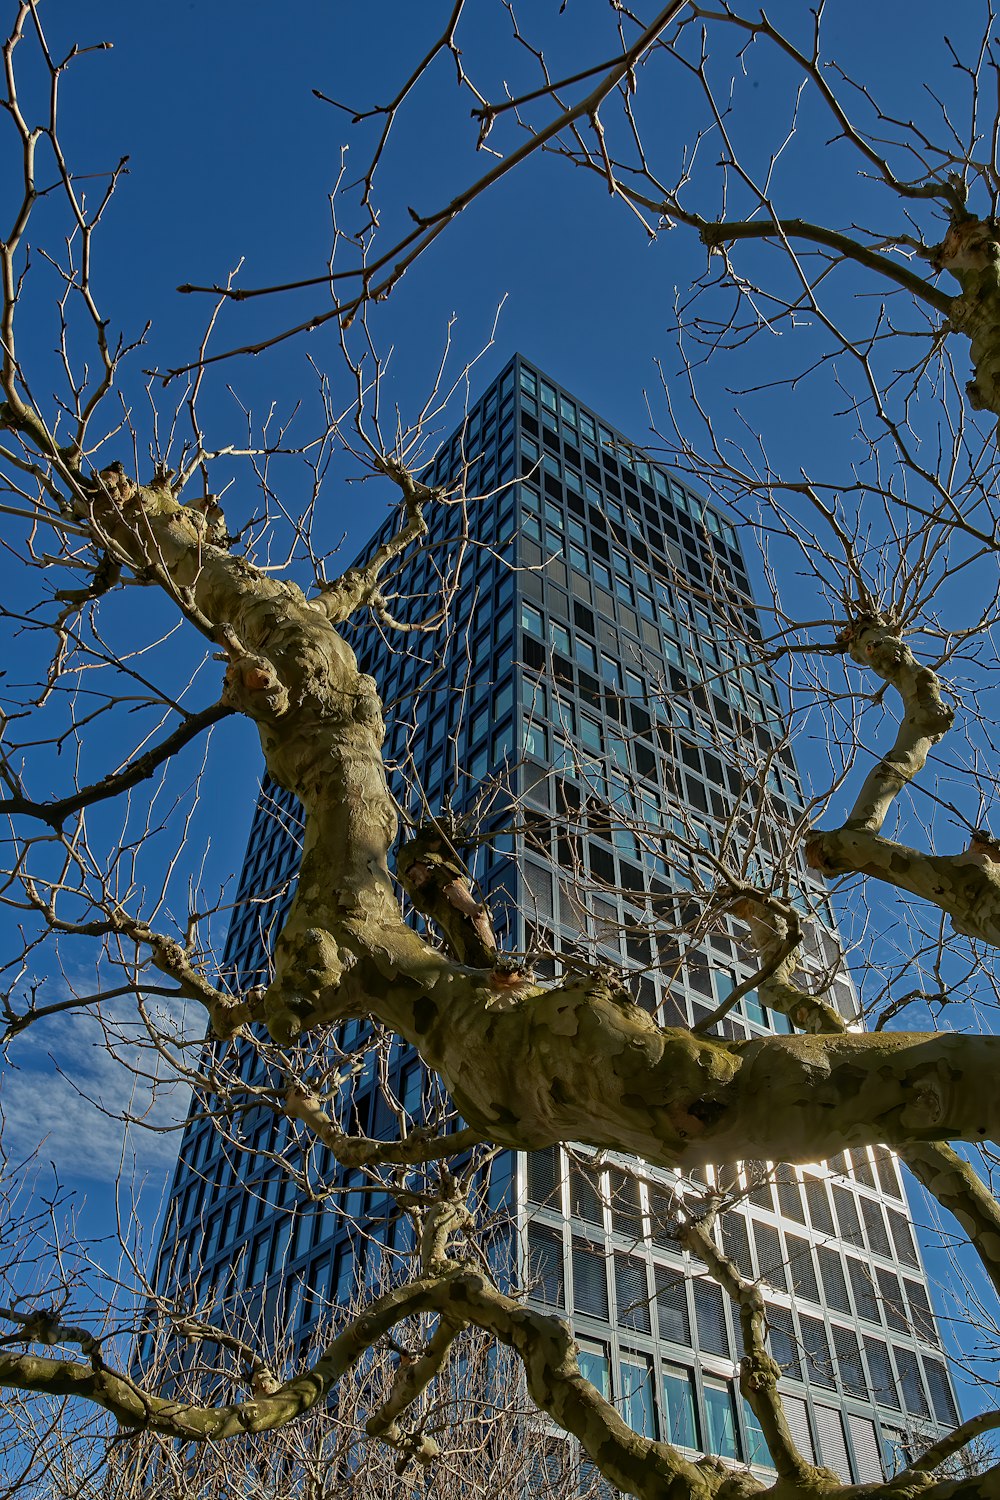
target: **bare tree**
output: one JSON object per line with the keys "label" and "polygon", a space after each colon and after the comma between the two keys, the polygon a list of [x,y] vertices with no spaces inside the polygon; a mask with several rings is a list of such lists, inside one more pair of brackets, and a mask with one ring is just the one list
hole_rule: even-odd
{"label": "bare tree", "polygon": [[[490,1336],[521,1363],[529,1399],[617,1486],[636,1496],[745,1494],[763,1481],[636,1433],[581,1372],[569,1328],[498,1285],[476,1235],[475,1170],[495,1151],[572,1143],[686,1171],[716,1168],[697,1209],[679,1199],[675,1229],[737,1305],[744,1344],[740,1381],[786,1491],[831,1491],[837,1480],[798,1450],[778,1394],[779,1367],[765,1345],[762,1296],[717,1244],[714,1219],[742,1188],[726,1170],[745,1160],[814,1162],[860,1146],[892,1146],[962,1228],[994,1287],[1000,1290],[1000,1211],[988,1184],[998,1130],[998,1039],[969,1017],[966,1001],[997,1002],[990,955],[1000,937],[1000,844],[988,826],[995,748],[988,717],[996,601],[996,444],[996,345],[996,119],[984,85],[996,75],[991,11],[971,65],[956,59],[967,95],[934,125],[896,119],[822,57],[819,15],[790,14],[786,30],[735,8],[672,4],[646,20],[613,6],[613,55],[560,77],[514,24],[513,49],[536,82],[492,102],[473,82],[456,40],[462,3],[379,120],[361,200],[369,221],[360,238],[334,226],[335,267],[295,285],[335,294],[309,321],[216,355],[211,341],[221,309],[252,292],[224,279],[174,406],[152,385],[147,419],[128,385],[135,348],[116,338],[98,296],[92,250],[121,167],[84,189],[60,140],[58,109],[67,71],[80,55],[49,41],[37,3],[16,4],[4,48],[7,129],[22,168],[1,247],[4,507],[17,583],[3,610],[19,672],[5,711],[0,809],[9,817],[3,899],[19,934],[5,977],[8,1043],[35,1024],[86,1009],[154,1096],[167,1075],[184,1079],[238,1151],[248,1109],[277,1111],[413,1214],[419,1230],[413,1259],[318,1351],[296,1351],[285,1369],[185,1283],[149,1288],[150,1311],[188,1348],[214,1347],[189,1384],[129,1364],[103,1330],[73,1319],[62,1264],[56,1303],[28,1279],[9,1301],[0,1385],[50,1401],[82,1400],[157,1446],[156,1480],[173,1484],[178,1452],[282,1430],[287,1447],[266,1448],[266,1482],[304,1484],[306,1456],[327,1439],[321,1404],[338,1391],[406,1464],[435,1458],[425,1420],[466,1329]],[[770,659],[787,670],[795,726],[816,726],[831,763],[807,824],[774,814],[771,759],[744,743],[725,747],[743,792],[715,847],[634,807],[614,819],[691,868],[692,897],[665,938],[694,943],[712,929],[741,934],[756,971],[744,985],[797,1030],[741,1042],[713,1031],[741,992],[695,1028],[656,1024],[608,969],[584,963],[550,979],[504,948],[436,809],[404,830],[385,776],[383,704],[347,639],[361,620],[389,632],[433,628],[455,638],[455,573],[474,538],[462,520],[473,497],[424,482],[434,426],[452,389],[443,365],[411,423],[385,412],[367,310],[456,216],[531,154],[565,156],[658,232],[667,222],[691,226],[711,252],[708,276],[678,308],[686,384],[666,376],[668,445],[760,532],[775,591],[763,633],[737,621],[717,678],[738,683],[741,661]],[[284,891],[260,893],[261,922],[273,938],[273,972],[242,986],[221,972],[213,947],[229,898],[206,892],[190,850],[213,733],[237,715],[257,728],[267,776],[302,808],[300,857]],[[479,180],[384,251],[376,246],[375,180],[394,123],[442,53],[452,55],[484,150],[510,121],[524,134]],[[314,425],[272,417],[213,447],[201,416],[209,367],[233,353],[262,350],[324,320],[340,327],[343,385],[320,373]],[[891,233],[830,229],[778,209],[778,183],[805,135],[795,111],[814,98],[834,119],[839,151],[854,155],[900,219]],[[376,1049],[402,1038],[440,1081],[439,1113],[419,1125],[397,1104],[394,1140],[361,1138],[329,1105],[356,1063],[330,1031],[362,1016],[376,1026]],[[814,872],[848,886],[858,917],[854,960],[871,1029],[851,1029],[832,1000],[835,973],[805,979],[800,849]],[[397,533],[364,565],[342,570],[316,519],[340,449],[396,493]],[[705,114],[668,189],[642,143],[640,85],[660,67],[684,81]],[[739,151],[743,76],[766,48],[790,71],[788,133],[755,164]],[[782,425],[769,451],[768,414],[807,378],[856,446],[825,479]],[[940,1467],[1000,1419],[990,1411],[935,1442],[886,1487],[942,1497],[989,1488],[997,1474],[955,1480]],[[394,599],[398,564],[426,544],[429,512],[449,505],[461,519],[433,602]],[[798,367],[756,389],[754,339],[788,327]],[[37,287],[59,330],[55,377],[25,330]],[[67,232],[38,268],[28,255],[28,227],[56,200]],[[777,250],[775,283],[737,260],[758,241]],[[24,54],[47,87],[39,116],[21,102]],[[974,377],[964,399],[952,363],[955,333],[969,339]],[[741,389],[739,422],[716,418],[717,378]],[[258,1049],[268,1081],[248,1086],[240,1049]],[[317,1186],[298,1158],[277,1162],[308,1196]],[[66,979],[57,999],[40,991],[44,962]],[[875,312],[852,296],[868,279],[881,290]],[[947,853],[949,822],[965,830],[964,847]],[[982,1172],[952,1142],[984,1149]]]}

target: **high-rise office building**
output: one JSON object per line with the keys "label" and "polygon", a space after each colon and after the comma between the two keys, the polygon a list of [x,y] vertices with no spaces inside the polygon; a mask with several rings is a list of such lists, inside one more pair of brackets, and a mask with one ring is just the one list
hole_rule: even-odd
{"label": "high-rise office building", "polygon": [[[450,493],[488,498],[432,507],[429,536],[392,581],[391,613],[405,622],[427,618],[461,554],[464,562],[439,632],[395,637],[388,624],[357,631],[354,644],[387,704],[389,776],[402,806],[475,813],[486,834],[474,870],[510,950],[530,953],[542,974],[584,961],[615,966],[639,1003],[669,1026],[706,1018],[752,969],[734,922],[682,947],[675,932],[688,918],[697,857],[679,850],[717,846],[719,830],[766,766],[768,805],[761,845],[780,844],[803,807],[774,680],[746,644],[760,634],[739,538],[729,519],[518,355],[480,397],[423,478]],[[804,1453],[858,1483],[883,1477],[914,1438],[956,1420],[956,1407],[896,1160],[888,1150],[860,1151],[822,1166],[749,1168],[742,1205],[724,1216],[723,1245],[744,1274],[766,1286],[772,1351],[781,1365],[789,1422]],[[673,1176],[558,1148],[528,1156],[506,1153],[494,1164],[487,1194],[494,1209],[508,1209],[506,1271],[538,1300],[571,1318],[587,1373],[614,1398],[633,1427],[697,1450],[768,1466],[761,1433],[736,1388],[739,1334],[723,1292],[668,1234]],[[350,1195],[343,1215],[296,1201],[295,1190],[259,1157],[234,1155],[209,1122],[193,1112],[183,1140],[160,1257],[161,1274],[252,1296],[304,1334],[327,1305],[348,1300],[358,1280],[376,1285],[387,1256],[407,1250],[407,1223],[368,1195],[369,1237],[352,1235]],[[226,967],[244,983],[259,977],[288,902],[297,858],[297,817],[287,795],[265,786],[254,817],[226,950]],[[388,1101],[369,1068],[353,1079],[351,1124],[378,1137],[396,1128]],[[809,963],[814,973],[835,974],[839,958],[824,890],[814,883]],[[790,1028],[749,993],[715,1028],[738,1038]],[[386,1082],[405,1107],[418,1108],[426,1076],[414,1053],[395,1045]],[[258,1151],[281,1151],[288,1123],[259,1108],[242,1121],[243,1139]],[[362,1180],[326,1158],[325,1179],[349,1194]],[[838,973],[831,994],[846,1018],[856,1009],[850,982]],[[363,1041],[364,1026],[352,1022],[338,1033],[345,1051]],[[392,532],[390,516],[365,554]]]}

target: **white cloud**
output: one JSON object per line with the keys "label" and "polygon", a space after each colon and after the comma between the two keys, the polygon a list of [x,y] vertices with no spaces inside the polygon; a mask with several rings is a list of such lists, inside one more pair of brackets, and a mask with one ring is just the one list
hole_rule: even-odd
{"label": "white cloud", "polygon": [[[183,1121],[190,1096],[187,1086],[170,1080],[170,1067],[150,1045],[148,1034],[129,1002],[120,1000],[96,1014],[88,1010],[63,1012],[34,1024],[11,1042],[0,1097],[4,1115],[4,1142],[9,1158],[15,1162],[36,1152],[42,1161],[53,1161],[63,1182],[78,1177],[110,1184],[121,1171],[127,1179],[161,1177],[171,1169],[178,1153],[181,1132],[165,1128]],[[169,1016],[159,1013],[173,1033],[186,1018],[177,1012]]]}

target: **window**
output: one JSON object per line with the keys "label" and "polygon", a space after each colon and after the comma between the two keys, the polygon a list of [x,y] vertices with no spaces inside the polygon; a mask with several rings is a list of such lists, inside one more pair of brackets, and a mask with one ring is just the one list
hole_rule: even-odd
{"label": "window", "polygon": [[603,1204],[600,1186],[600,1178],[575,1163],[571,1163],[570,1172],[570,1184],[571,1214],[585,1222],[599,1226],[603,1226]]}
{"label": "window", "polygon": [[723,1247],[726,1254],[735,1264],[742,1275],[749,1280],[754,1279],[750,1253],[748,1230],[746,1219],[740,1215],[731,1212],[722,1216]]}
{"label": "window", "polygon": [[528,1153],[526,1158],[527,1170],[527,1189],[529,1201],[542,1204],[554,1204],[558,1207],[559,1171],[559,1162],[557,1148],[551,1147],[544,1150]]}
{"label": "window", "polygon": [[575,1310],[607,1321],[609,1313],[606,1260],[602,1252],[583,1240],[574,1239],[572,1253]]}
{"label": "window", "polygon": [[924,1368],[931,1394],[935,1414],[939,1421],[951,1426],[957,1422],[958,1418],[954,1397],[945,1367],[938,1361],[925,1359]]}
{"label": "window", "polygon": [[542,616],[539,610],[525,601],[521,603],[521,625],[523,629],[540,638],[542,637]]}
{"label": "window", "polygon": [[850,1329],[833,1324],[832,1331],[837,1367],[844,1390],[849,1394],[863,1397],[866,1393],[866,1384],[857,1335]]}
{"label": "window", "polygon": [[355,1286],[355,1263],[351,1244],[343,1243],[337,1247],[334,1256],[332,1289],[335,1303],[340,1306],[345,1306],[350,1302]]}
{"label": "window", "polygon": [[905,1407],[909,1411],[925,1417],[929,1414],[927,1402],[920,1377],[919,1366],[916,1354],[911,1350],[894,1346],[897,1368],[899,1372],[900,1382]]}
{"label": "window", "polygon": [[663,1367],[662,1378],[664,1431],[664,1440],[673,1444],[693,1449],[699,1447],[693,1382],[691,1372],[683,1368],[668,1365]]}
{"label": "window", "polygon": [[880,1322],[879,1300],[875,1288],[871,1272],[862,1262],[848,1258],[847,1263],[858,1316],[873,1322]]}
{"label": "window", "polygon": [[704,1352],[724,1356],[729,1356],[729,1343],[721,1288],[715,1284],[700,1280],[694,1282],[694,1298],[700,1348]]}
{"label": "window", "polygon": [[575,656],[578,663],[586,669],[592,672],[597,672],[597,654],[593,644],[577,635],[575,647]]}
{"label": "window", "polygon": [[907,1434],[892,1428],[883,1428],[881,1434],[882,1456],[884,1471],[887,1477],[891,1477],[911,1462],[911,1454]]}
{"label": "window", "polygon": [[543,762],[547,761],[547,735],[544,729],[536,725],[527,725],[523,732],[523,748],[525,753]]}
{"label": "window", "polygon": [[[772,1286],[781,1290],[786,1290],[786,1275],[782,1250],[778,1231],[771,1226],[756,1221],[754,1228],[754,1234],[761,1277]],[[762,1186],[770,1199],[770,1190],[766,1185]]]}
{"label": "window", "polygon": [[916,1267],[920,1265],[913,1239],[911,1228],[905,1216],[890,1209],[888,1213],[889,1223],[893,1241],[898,1258],[904,1263]]}
{"label": "window", "polygon": [[865,1224],[870,1249],[875,1253],[888,1257],[891,1256],[890,1244],[883,1217],[881,1205],[874,1200],[863,1198],[859,1200]]}
{"label": "window", "polygon": [[640,1240],[643,1236],[643,1226],[639,1186],[637,1179],[630,1174],[613,1171],[610,1178],[610,1188],[613,1231],[632,1240]]}
{"label": "window", "polygon": [[709,1453],[736,1461],[739,1457],[737,1444],[734,1402],[730,1387],[724,1382],[706,1379],[704,1386],[706,1421],[706,1442]]}
{"label": "window", "polygon": [[847,1286],[843,1263],[838,1253],[829,1247],[821,1246],[817,1250],[826,1303],[830,1307],[847,1314],[851,1311],[847,1291]]}
{"label": "window", "polygon": [[[906,1285],[914,1331],[921,1337],[932,1342],[938,1342],[932,1315],[925,1288],[914,1280],[906,1279]],[[885,1273],[879,1272],[880,1278]]]}
{"label": "window", "polygon": [[871,1390],[877,1404],[898,1409],[900,1404],[886,1344],[869,1337],[864,1337],[864,1344],[871,1380]]}
{"label": "window", "polygon": [[547,692],[545,686],[536,679],[525,676],[522,680],[521,689],[521,703],[531,716],[536,716],[543,719],[547,718],[548,709],[547,704]]}
{"label": "window", "polygon": [[587,575],[589,569],[586,555],[580,547],[571,543],[569,547],[569,559],[572,568],[583,575]]}
{"label": "window", "polygon": [[564,1288],[562,1242],[561,1237],[556,1231],[529,1224],[528,1229],[528,1280],[532,1295],[536,1300],[552,1306],[562,1307],[564,1303]]}
{"label": "window", "polygon": [[742,1404],[744,1426],[747,1450],[746,1458],[747,1462],[771,1469],[775,1467],[767,1446],[759,1420],[744,1397]]}
{"label": "window", "polygon": [[581,1373],[600,1393],[607,1401],[611,1396],[610,1379],[610,1366],[607,1352],[604,1346],[587,1344],[581,1341],[579,1347],[578,1362]]}
{"label": "window", "polygon": [[509,724],[494,735],[492,749],[492,757],[494,766],[507,759],[512,751],[512,729]]}
{"label": "window", "polygon": [[660,1265],[654,1265],[659,1334],[661,1338],[680,1345],[690,1345],[691,1335],[687,1298],[686,1278],[673,1269]]}
{"label": "window", "polygon": [[554,648],[563,654],[568,656],[570,652],[570,638],[568,630],[562,623],[552,620],[550,624],[550,639]]}
{"label": "window", "polygon": [[841,1238],[857,1246],[862,1246],[861,1231],[856,1199],[850,1190],[837,1184],[833,1184],[833,1197]]}
{"label": "window", "polygon": [[788,1234],[786,1240],[789,1267],[795,1292],[799,1296],[814,1302],[820,1302],[818,1286],[809,1245],[807,1241],[796,1236]]}
{"label": "window", "polygon": [[793,1317],[790,1309],[769,1305],[767,1309],[767,1318],[769,1333],[769,1344],[772,1355],[788,1376],[801,1381],[802,1375],[799,1346],[796,1338]]}
{"label": "window", "polygon": [[585,714],[580,715],[580,728],[582,744],[588,749],[599,753],[602,749],[602,734],[600,724]]}
{"label": "window", "polygon": [[804,1181],[806,1197],[813,1229],[819,1232],[831,1235],[835,1233],[833,1218],[828,1199],[825,1183],[819,1179],[807,1177]]}
{"label": "window", "polygon": [[656,1438],[652,1373],[649,1361],[636,1358],[622,1358],[620,1365],[620,1394],[619,1405],[623,1418],[634,1431],[647,1438]]}
{"label": "window", "polygon": [[803,1347],[805,1352],[810,1381],[815,1385],[832,1390],[834,1386],[829,1346],[825,1326],[821,1320],[800,1313]]}
{"label": "window", "polygon": [[638,1257],[615,1255],[614,1262],[616,1292],[618,1307],[618,1320],[620,1325],[644,1333],[651,1332],[649,1296],[646,1280],[646,1262]]}

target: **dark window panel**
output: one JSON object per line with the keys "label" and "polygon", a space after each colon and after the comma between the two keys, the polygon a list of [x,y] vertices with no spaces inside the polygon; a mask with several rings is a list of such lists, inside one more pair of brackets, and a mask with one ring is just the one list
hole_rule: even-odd
{"label": "dark window panel", "polygon": [[686,1278],[681,1272],[656,1264],[654,1270],[659,1336],[678,1345],[689,1345],[691,1341],[690,1317],[688,1307]]}
{"label": "dark window panel", "polygon": [[527,1181],[529,1201],[550,1206],[558,1206],[559,1190],[559,1157],[558,1148],[551,1147],[544,1150],[527,1154]]}
{"label": "dark window panel", "polygon": [[609,1311],[606,1256],[601,1251],[581,1240],[574,1239],[572,1250],[574,1305],[577,1312],[584,1313],[607,1321]]}
{"label": "dark window panel", "polygon": [[649,1295],[646,1278],[646,1262],[638,1257],[619,1255],[614,1256],[614,1268],[617,1304],[617,1319],[621,1326],[648,1334],[651,1330]]}
{"label": "dark window panel", "polygon": [[528,1230],[528,1282],[533,1298],[552,1306],[564,1307],[565,1302],[562,1239],[557,1231],[529,1223]]}
{"label": "dark window panel", "polygon": [[793,1316],[791,1310],[780,1306],[768,1305],[766,1314],[769,1330],[769,1343],[772,1356],[788,1376],[795,1379],[802,1379],[801,1352],[795,1329]]}
{"label": "dark window panel", "polygon": [[695,1312],[700,1346],[703,1352],[724,1356],[730,1355],[729,1341],[724,1309],[723,1293],[718,1285],[697,1279],[694,1283]]}

